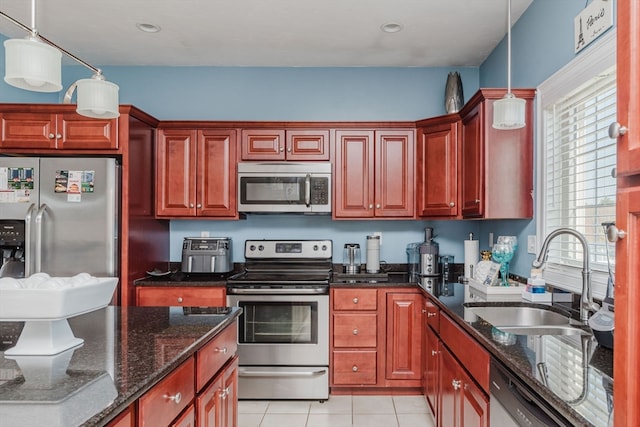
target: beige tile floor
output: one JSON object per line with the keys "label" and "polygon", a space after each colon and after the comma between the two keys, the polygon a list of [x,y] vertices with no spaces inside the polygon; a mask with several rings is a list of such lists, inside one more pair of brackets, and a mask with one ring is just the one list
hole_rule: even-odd
{"label": "beige tile floor", "polygon": [[239,427],[433,427],[435,424],[427,406],[424,396],[352,396],[333,396],[323,403],[316,401],[259,401],[243,400],[239,401]]}

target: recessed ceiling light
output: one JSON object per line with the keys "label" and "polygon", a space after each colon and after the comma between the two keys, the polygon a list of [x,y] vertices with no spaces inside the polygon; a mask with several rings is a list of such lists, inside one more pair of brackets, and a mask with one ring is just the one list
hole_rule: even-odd
{"label": "recessed ceiling light", "polygon": [[147,23],[136,23],[136,27],[140,30],[144,32],[150,33],[154,33],[159,32],[161,28],[158,26],[153,24]]}
{"label": "recessed ceiling light", "polygon": [[403,27],[402,26],[401,24],[393,22],[389,22],[384,24],[380,27],[383,32],[390,33],[395,33],[401,31]]}

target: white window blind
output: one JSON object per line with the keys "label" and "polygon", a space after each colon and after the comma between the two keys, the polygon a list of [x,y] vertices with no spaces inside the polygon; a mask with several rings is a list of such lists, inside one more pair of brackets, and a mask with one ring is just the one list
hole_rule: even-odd
{"label": "white window blind", "polygon": [[[552,231],[558,228],[567,227],[581,232],[588,241],[590,261],[593,272],[594,296],[603,298],[606,291],[607,269],[607,251],[613,270],[615,263],[615,246],[606,242],[602,223],[615,222],[616,180],[613,175],[616,164],[616,140],[608,137],[608,126],[616,120],[616,75],[615,60],[608,64],[598,56],[596,47],[592,66],[589,55],[581,59],[580,64],[560,71],[541,86],[547,93],[541,99],[539,110],[542,119],[538,138],[542,146],[538,159],[538,203],[537,207],[539,243]],[[581,274],[584,253],[580,243],[574,236],[560,235],[551,243],[544,273],[545,280],[555,285],[576,292],[581,292]]]}

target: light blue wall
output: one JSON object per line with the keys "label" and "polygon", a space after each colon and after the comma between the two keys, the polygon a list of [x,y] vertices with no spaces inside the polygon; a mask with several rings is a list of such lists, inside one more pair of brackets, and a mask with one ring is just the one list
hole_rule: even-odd
{"label": "light blue wall", "polygon": [[[306,121],[409,121],[444,114],[444,87],[448,71],[460,71],[466,100],[480,87],[506,87],[506,44],[504,40],[479,68],[250,68],[227,67],[103,67],[106,78],[120,85],[121,104],[133,104],[161,120],[259,120]],[[328,217],[274,215],[270,216],[253,216],[241,221],[171,221],[171,261],[179,261],[182,237],[197,235],[202,231],[234,238],[234,260],[242,260],[243,240],[257,238],[331,238],[334,242],[334,262],[342,262],[342,244],[349,241],[364,245],[366,235],[376,231],[384,233],[380,258],[390,263],[405,262],[406,243],[424,240],[424,227],[433,226],[441,253],[455,255],[457,263],[463,260],[462,241],[472,232],[479,237],[481,249],[488,247],[488,233],[519,235],[521,244],[511,271],[523,275],[528,274],[532,256],[526,255],[526,234],[535,234],[535,221],[331,221]],[[534,87],[573,58],[573,18],[585,5],[585,0],[536,0],[514,26],[512,33],[512,87]],[[36,94],[16,89],[0,83],[0,102],[59,102],[63,94]],[[80,78],[89,78],[90,72],[82,67],[66,64],[63,73],[65,87]],[[0,70],[4,74],[3,61]]]}

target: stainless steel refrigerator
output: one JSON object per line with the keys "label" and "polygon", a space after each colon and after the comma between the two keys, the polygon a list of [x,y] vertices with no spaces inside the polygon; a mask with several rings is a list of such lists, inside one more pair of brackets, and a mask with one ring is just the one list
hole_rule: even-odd
{"label": "stainless steel refrigerator", "polygon": [[119,166],[114,158],[58,157],[0,157],[0,221],[17,220],[24,222],[24,255],[25,277],[41,271],[57,277],[71,276],[81,272],[86,272],[96,276],[118,276],[118,234]]}

